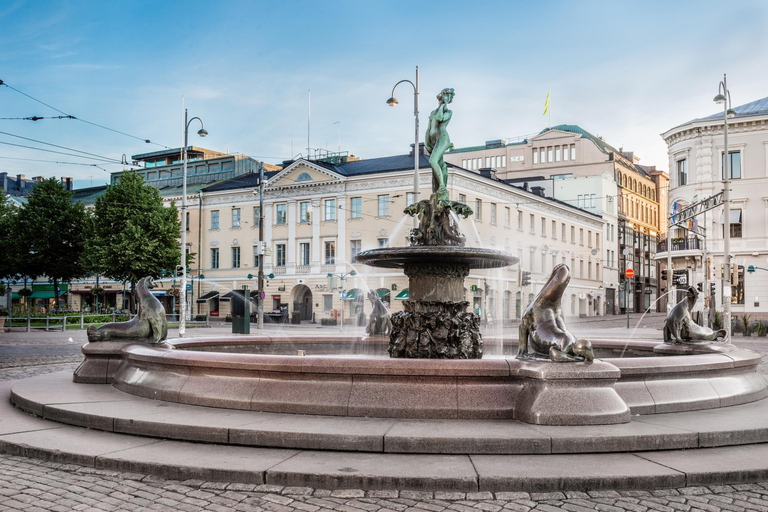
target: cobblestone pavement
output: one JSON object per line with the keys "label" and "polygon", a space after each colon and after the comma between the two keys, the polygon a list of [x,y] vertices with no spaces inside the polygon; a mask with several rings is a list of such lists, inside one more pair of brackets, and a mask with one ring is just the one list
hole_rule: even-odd
{"label": "cobblestone pavement", "polygon": [[[615,491],[552,493],[474,493],[340,490],[334,491],[317,489],[190,480],[181,482],[144,475],[105,471],[74,465],[54,463],[0,454],[0,510],[23,510],[27,512],[82,510],[88,511],[119,510],[325,512],[332,510],[342,512],[494,512],[540,510],[545,511],[563,510],[577,512],[589,510],[608,511],[739,511],[750,510],[768,512],[768,482],[750,484],[639,491]],[[15,333],[12,337],[0,337],[0,381],[16,380],[46,373],[74,370],[82,357],[75,353],[61,352],[55,345],[71,345],[79,349],[85,334],[76,332],[36,335]],[[768,352],[768,341],[756,338],[740,340],[736,337],[735,344],[764,353]]]}

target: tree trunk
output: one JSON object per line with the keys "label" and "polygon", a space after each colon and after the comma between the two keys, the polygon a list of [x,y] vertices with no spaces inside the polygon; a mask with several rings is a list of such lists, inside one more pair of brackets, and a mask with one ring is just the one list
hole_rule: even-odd
{"label": "tree trunk", "polygon": [[59,295],[58,280],[55,276],[53,279],[53,285],[55,297],[54,308],[58,310],[59,299]]}
{"label": "tree trunk", "polygon": [[131,281],[130,302],[130,310],[132,315],[135,315],[137,312],[136,307],[137,303],[136,290],[136,283],[133,281]]}

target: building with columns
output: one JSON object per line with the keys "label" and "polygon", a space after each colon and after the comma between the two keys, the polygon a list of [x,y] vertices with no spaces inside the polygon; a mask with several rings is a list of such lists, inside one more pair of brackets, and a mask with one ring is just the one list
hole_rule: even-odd
{"label": "building with columns", "polygon": [[[658,295],[658,280],[655,256],[661,221],[660,191],[666,189],[666,174],[652,167],[642,166],[634,153],[612,147],[601,137],[593,135],[577,125],[557,125],[530,136],[506,141],[501,140],[489,141],[485,145],[456,149],[446,155],[446,161],[475,172],[492,169],[496,176],[509,183],[542,193],[555,199],[601,216],[604,220],[603,238],[605,242],[600,257],[604,267],[603,282],[606,291],[607,311],[611,315],[630,311],[641,312],[652,307]],[[626,268],[633,268],[635,276],[628,281],[625,277]]]}
{"label": "building with columns", "polygon": [[[721,311],[723,278],[719,271],[724,260],[723,249],[723,238],[726,228],[730,234],[730,260],[736,272],[731,291],[733,315],[765,312],[768,305],[768,271],[762,270],[768,267],[768,193],[763,189],[768,183],[768,97],[735,107],[736,115],[728,121],[728,155],[731,167],[731,219],[724,219],[722,206],[697,216],[697,224],[706,230],[706,236],[697,235],[681,228],[674,228],[671,235],[672,269],[681,281],[693,286],[709,284],[714,285],[717,309]],[[722,112],[692,120],[668,130],[661,135],[668,146],[670,177],[670,203],[677,206],[678,211],[696,202],[717,194],[723,190],[724,165],[724,120]],[[662,243],[656,257],[666,266],[668,244]],[[696,310],[704,308],[704,300],[700,300]],[[756,267],[753,273],[747,272],[750,266]],[[682,288],[677,294],[679,300],[682,295]]]}
{"label": "building with columns", "polygon": [[[269,249],[264,258],[265,274],[274,276],[266,281],[265,312],[278,311],[281,305],[300,313],[303,321],[319,321],[341,310],[348,322],[372,309],[365,296],[369,290],[375,291],[393,313],[402,309],[402,300],[408,298],[407,280],[401,270],[369,268],[356,262],[358,252],[379,247],[406,245],[412,220],[402,212],[413,201],[413,154],[353,161],[299,159],[287,164],[281,171],[271,173],[265,186],[264,241]],[[603,263],[598,255],[603,247],[603,219],[597,214],[512,186],[504,181],[449,165],[450,198],[470,205],[476,214],[460,222],[469,246],[486,246],[508,251],[521,258],[521,264],[503,269],[471,272],[466,281],[466,298],[472,309],[495,321],[517,318],[546,280],[553,265],[565,262],[572,268],[572,280],[563,303],[565,315],[604,315]],[[190,211],[190,251],[199,253],[204,279],[196,279],[195,296],[201,298],[194,310],[224,317],[230,310],[227,293],[246,285],[255,290],[260,248],[257,178],[240,177],[201,189],[201,203]],[[421,200],[427,198],[431,187],[431,168],[421,146],[420,177]],[[342,283],[329,281],[327,274],[344,275],[356,271]],[[531,285],[521,287],[520,271],[531,272]],[[201,215],[202,229],[198,235],[196,215]]]}

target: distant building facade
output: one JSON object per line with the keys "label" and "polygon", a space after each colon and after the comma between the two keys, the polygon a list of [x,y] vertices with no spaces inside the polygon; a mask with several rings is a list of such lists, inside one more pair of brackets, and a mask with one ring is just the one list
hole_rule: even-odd
{"label": "distant building facade", "polygon": [[[510,142],[490,141],[483,146],[456,149],[445,156],[448,162],[476,172],[491,168],[498,177],[514,185],[539,192],[587,211],[599,214],[604,220],[603,239],[605,243],[599,256],[605,267],[604,282],[608,314],[622,313],[628,310],[642,312],[652,306],[658,296],[658,278],[655,257],[661,221],[660,191],[666,187],[665,174],[654,167],[641,166],[634,154],[613,148],[600,137],[595,136],[575,125],[558,125],[526,138]],[[629,281],[625,278],[626,268],[633,268],[635,276]]]}

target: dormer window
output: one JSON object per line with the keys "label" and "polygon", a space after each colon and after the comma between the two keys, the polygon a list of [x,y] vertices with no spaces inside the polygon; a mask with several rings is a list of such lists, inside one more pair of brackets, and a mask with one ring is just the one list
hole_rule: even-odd
{"label": "dormer window", "polygon": [[296,182],[305,182],[312,181],[312,178],[310,174],[306,172],[301,172],[303,173],[300,173],[296,180]]}

